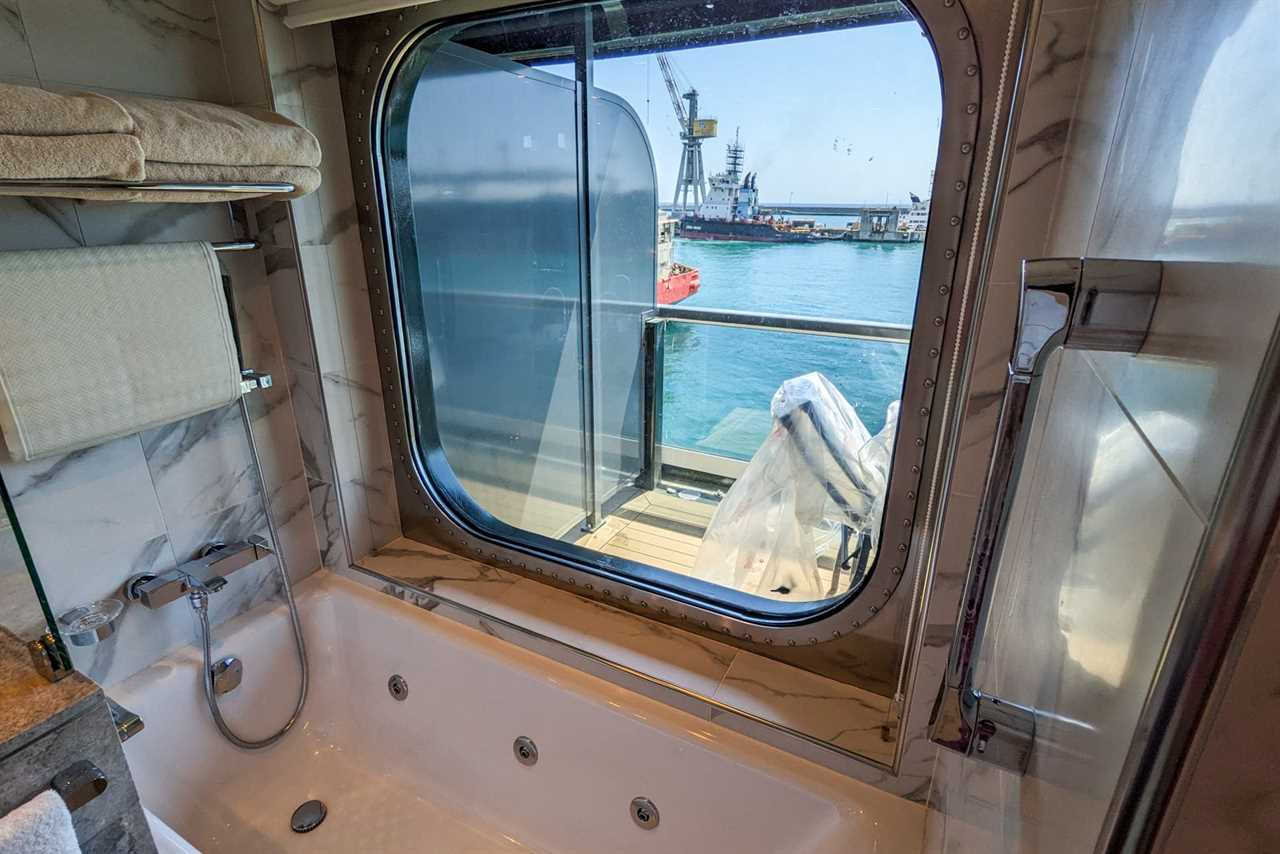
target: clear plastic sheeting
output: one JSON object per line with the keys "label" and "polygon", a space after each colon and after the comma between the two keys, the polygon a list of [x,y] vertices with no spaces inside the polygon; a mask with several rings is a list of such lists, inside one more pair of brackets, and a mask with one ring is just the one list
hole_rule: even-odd
{"label": "clear plastic sheeting", "polygon": [[872,437],[854,409],[822,373],[811,373],[785,381],[771,399],[772,431],[717,508],[699,548],[695,575],[718,584],[767,598],[799,602],[820,600],[844,592],[869,565],[878,539],[900,402],[889,405],[883,429]]}

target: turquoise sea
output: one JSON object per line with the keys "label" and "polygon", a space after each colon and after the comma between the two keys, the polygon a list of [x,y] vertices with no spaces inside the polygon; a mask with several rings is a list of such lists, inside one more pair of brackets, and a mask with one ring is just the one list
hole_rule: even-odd
{"label": "turquoise sea", "polygon": [[[907,350],[906,344],[861,341],[836,337],[671,323],[666,336],[663,418],[663,444],[749,460],[770,430],[769,402],[782,381],[814,370],[825,374],[849,401],[872,434],[882,428],[886,406],[900,397]],[[773,244],[677,240],[675,259],[701,270],[701,290],[681,306],[742,310],[879,322],[911,323],[924,244],[888,245],[831,241],[806,244]]]}

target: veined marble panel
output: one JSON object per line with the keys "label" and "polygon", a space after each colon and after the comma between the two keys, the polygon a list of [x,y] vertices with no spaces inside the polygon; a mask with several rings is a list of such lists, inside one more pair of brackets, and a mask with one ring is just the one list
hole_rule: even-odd
{"label": "veined marble panel", "polygon": [[257,4],[233,0],[213,0],[228,77],[231,104],[238,106],[251,106],[270,109],[270,90],[263,61],[256,16]]}
{"label": "veined marble panel", "polygon": [[896,748],[896,724],[890,720],[890,700],[886,697],[741,650],[733,658],[714,695],[714,699],[734,708],[793,729],[859,755],[890,765]]}
{"label": "veined marble panel", "polygon": [[9,78],[15,80],[35,80],[36,72],[25,24],[18,0],[0,0],[0,78]]}
{"label": "veined marble panel", "polygon": [[69,84],[75,86],[105,87],[145,94],[228,102],[230,91],[213,0],[25,0],[21,4],[23,20],[38,76],[44,84]]}
{"label": "veined marble panel", "polygon": [[326,568],[347,566],[349,562],[343,530],[337,489],[332,483],[308,478],[308,488],[317,537],[321,563]]}
{"label": "veined marble panel", "polygon": [[517,576],[499,569],[405,539],[400,539],[361,559],[361,566],[414,589],[438,594],[464,605],[487,611],[498,601],[506,596],[520,580]]}
{"label": "veined marble panel", "polygon": [[144,562],[153,541],[167,532],[139,438],[133,435],[65,455],[23,463],[4,463],[0,469],[55,615],[112,594],[139,563]]}
{"label": "veined marble panel", "polygon": [[68,248],[83,245],[85,241],[75,203],[68,200],[45,198],[0,197],[0,251],[34,249]]}
{"label": "veined marble panel", "polygon": [[257,475],[251,461],[243,416],[239,404],[233,404],[181,421],[143,432],[140,438],[162,511],[171,526],[180,526],[190,517],[201,516],[244,502],[257,493]]}

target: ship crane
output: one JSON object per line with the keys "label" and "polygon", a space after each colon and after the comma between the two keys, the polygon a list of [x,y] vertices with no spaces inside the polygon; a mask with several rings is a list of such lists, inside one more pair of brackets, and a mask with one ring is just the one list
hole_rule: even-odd
{"label": "ship crane", "polygon": [[674,68],[668,56],[663,53],[657,53],[656,58],[664,79],[680,129],[680,135],[683,145],[672,208],[677,214],[686,213],[698,206],[705,197],[705,175],[701,151],[702,140],[716,137],[717,121],[713,118],[701,118],[698,114],[698,91],[692,87],[682,94],[676,80]]}

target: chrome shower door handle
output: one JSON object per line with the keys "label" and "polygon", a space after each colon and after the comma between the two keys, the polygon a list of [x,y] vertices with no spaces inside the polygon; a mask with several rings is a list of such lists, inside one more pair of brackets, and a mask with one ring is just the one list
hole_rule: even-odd
{"label": "chrome shower door handle", "polygon": [[1044,369],[1052,353],[1060,348],[1137,352],[1145,341],[1159,294],[1162,268],[1161,262],[1100,259],[1042,259],[1023,261],[1021,305],[1007,384],[1002,402],[988,476],[979,512],[963,595],[944,679],[928,726],[931,740],[940,745],[1018,773],[1026,771],[1035,740],[1037,710],[982,693],[975,684],[975,671],[986,627],[986,616],[1039,397]]}

